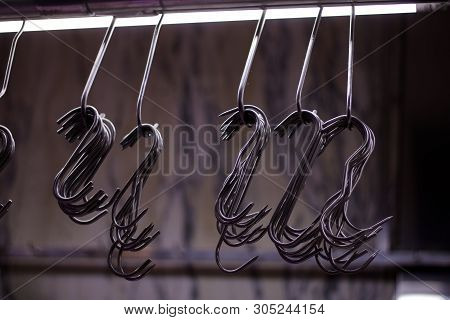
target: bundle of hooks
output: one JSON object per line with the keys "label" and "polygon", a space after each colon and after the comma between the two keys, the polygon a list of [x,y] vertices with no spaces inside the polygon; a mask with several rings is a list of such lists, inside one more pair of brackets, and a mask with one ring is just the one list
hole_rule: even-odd
{"label": "bundle of hooks", "polygon": [[[360,259],[373,251],[366,242],[376,236],[382,229],[382,225],[393,217],[388,217],[367,228],[358,228],[350,222],[347,212],[350,197],[360,178],[364,168],[375,146],[375,137],[369,126],[352,114],[352,98],[354,43],[355,17],[355,6],[352,7],[349,30],[349,47],[347,77],[347,95],[346,114],[327,121],[324,125],[323,147],[322,152],[332,139],[344,130],[356,128],[362,136],[363,143],[346,161],[341,189],[329,198],[321,210],[320,219],[321,240],[317,247],[321,249],[316,258],[318,265],[325,271],[329,273],[337,273],[341,272],[348,273],[357,272],[367,267],[380,251],[373,252],[363,263]],[[360,250],[363,244],[365,248]],[[357,266],[353,267],[354,262]]]}
{"label": "bundle of hooks", "polygon": [[[163,148],[163,139],[156,125],[142,124],[142,105],[159,34],[161,28],[164,15],[161,14],[159,21],[154,30],[143,79],[140,90],[137,103],[137,126],[128,134],[123,139],[121,143],[123,149],[130,148],[134,146],[140,138],[149,139],[151,144],[145,158],[120,192],[112,207],[112,223],[110,231],[110,235],[112,242],[108,257],[108,264],[110,268],[115,274],[128,280],[138,280],[145,276],[155,266],[149,258],[140,266],[131,271],[126,271],[122,257],[125,252],[135,252],[144,249],[159,235],[159,231],[153,231],[155,225],[152,223],[145,227],[138,233],[138,223],[148,213],[148,208],[141,211],[140,207],[142,191],[156,163]],[[123,199],[128,191],[128,196],[124,202]]]}
{"label": "bundle of hooks", "polygon": [[[6,126],[0,125],[0,172],[4,169],[9,162],[15,150],[15,142],[13,136],[11,132]],[[3,83],[2,88],[0,92],[0,98],[2,98],[6,92],[9,81],[13,61],[17,44],[18,41],[23,32],[25,24],[25,20],[23,20],[20,30],[16,33],[12,41],[8,60],[7,64]],[[8,210],[12,203],[10,199],[6,204],[0,204],[0,219],[6,214]]]}
{"label": "bundle of hooks", "polygon": [[[94,222],[108,212],[107,209],[118,195],[118,190],[109,202],[108,195],[102,190],[97,191],[94,195],[88,196],[94,188],[92,179],[110,151],[115,138],[115,129],[112,123],[102,115],[92,106],[87,106],[86,111],[86,116],[84,116],[81,106],[70,111],[58,120],[57,122],[61,127],[57,132],[64,135],[66,140],[71,143],[75,141],[80,141],[74,152],[61,170],[57,174],[54,181],[54,194],[58,201],[60,208],[74,221],[81,224],[86,224]],[[81,218],[96,213],[96,214],[85,220]]]}
{"label": "bundle of hooks", "polygon": [[[265,115],[259,108],[249,105],[245,105],[245,123],[253,128],[253,132],[250,138],[245,144],[240,151],[232,171],[226,179],[216,201],[215,209],[217,221],[217,228],[220,234],[220,238],[216,250],[216,259],[219,266],[222,270],[232,272],[238,271],[253,262],[257,258],[255,257],[236,270],[229,270],[222,266],[220,262],[220,248],[224,241],[228,246],[235,247],[256,242],[264,236],[266,228],[261,225],[255,226],[269,213],[270,209],[267,205],[259,211],[252,212],[254,203],[249,203],[244,209],[240,210],[240,208],[262,153],[271,133],[269,123]],[[240,119],[239,108],[234,108],[221,115],[230,115],[221,126],[222,140],[229,140],[242,126]]]}
{"label": "bundle of hooks", "polygon": [[254,257],[235,269],[228,269],[223,266],[220,260],[220,251],[223,243],[231,247],[236,247],[257,242],[265,235],[268,228],[259,223],[272,210],[266,206],[257,212],[252,212],[254,203],[249,203],[242,211],[240,208],[260,158],[271,134],[271,129],[267,118],[262,110],[252,105],[244,105],[244,93],[250,69],[265,22],[266,11],[263,10],[256,29],[238,89],[237,100],[237,107],[224,112],[220,116],[228,116],[220,128],[222,140],[230,140],[241,127],[246,126],[253,128],[253,132],[250,138],[241,149],[235,163],[233,170],[226,179],[218,196],[215,207],[215,213],[217,221],[217,226],[220,236],[216,249],[216,262],[220,269],[229,273],[240,271],[255,261],[258,257]]}
{"label": "bundle of hooks", "polygon": [[[140,137],[153,140],[147,155],[138,168],[122,189],[112,207],[112,223],[110,231],[111,239],[113,243],[108,256],[108,263],[112,271],[117,275],[125,278],[129,280],[137,280],[141,278],[151,270],[154,266],[151,260],[147,259],[141,266],[130,272],[125,271],[122,261],[122,256],[125,251],[137,251],[141,250],[151,243],[159,234],[159,231],[153,232],[154,224],[152,223],[146,227],[136,236],[138,229],[138,222],[147,214],[148,207],[140,212],[141,192],[163,148],[163,141],[161,135],[156,127],[148,124],[144,124],[137,127],[126,136],[121,143],[123,149],[134,146]],[[120,209],[119,204],[128,190],[129,192],[128,197]],[[117,254],[114,260],[116,250]]]}
{"label": "bundle of hooks", "polygon": [[[2,171],[9,161],[15,149],[15,143],[12,135],[10,131],[6,126],[0,125],[0,171]],[[6,214],[8,210],[12,203],[9,199],[6,204],[0,204],[0,219]]]}
{"label": "bundle of hooks", "polygon": [[[392,217],[386,218],[367,228],[359,228],[352,224],[347,214],[350,197],[361,177],[364,168],[375,146],[375,138],[371,129],[363,122],[353,115],[351,121],[352,128],[356,128],[362,134],[363,144],[346,160],[343,180],[340,190],[333,195],[327,200],[320,213],[309,226],[302,229],[291,227],[288,223],[300,193],[304,186],[309,175],[309,168],[334,138],[348,127],[348,117],[344,115],[332,119],[323,124],[313,113],[309,112],[309,118],[303,117],[305,123],[313,123],[313,127],[309,145],[301,158],[300,163],[276,209],[269,225],[269,236],[274,243],[281,257],[289,263],[300,263],[314,256],[319,266],[328,273],[346,273],[357,272],[367,267],[376,256],[378,251],[372,254],[363,262],[358,262],[371,251],[367,249],[359,250],[369,239],[374,237],[382,230],[381,226]],[[286,131],[292,136],[299,123],[297,112],[289,116],[276,130],[280,134]],[[353,262],[359,265],[356,267],[352,267]]]}
{"label": "bundle of hooks", "polygon": [[92,180],[101,165],[110,151],[115,139],[115,126],[92,106],[87,105],[87,98],[113,32],[116,21],[114,17],[106,33],[81,97],[81,106],[73,109],[63,116],[57,122],[61,127],[57,132],[64,135],[67,142],[81,141],[67,162],[55,177],[53,191],[60,207],[73,221],[82,224],[86,224],[94,222],[109,212],[107,209],[118,196],[119,190],[116,191],[112,198],[108,201],[108,196],[102,189],[91,195],[94,188]]}
{"label": "bundle of hooks", "polygon": [[291,217],[298,198],[306,183],[315,160],[318,156],[322,147],[323,124],[322,120],[318,117],[316,111],[312,112],[307,110],[303,110],[301,97],[314,44],[322,15],[323,8],[320,7],[316,18],[314,24],[299,81],[296,96],[296,100],[297,110],[292,113],[277,126],[274,131],[278,135],[283,136],[287,134],[289,138],[293,137],[297,130],[302,127],[310,127],[309,135],[304,139],[309,142],[301,155],[299,164],[286,189],[279,203],[276,208],[268,227],[268,234],[283,259],[290,263],[300,263],[316,255],[321,250],[317,248],[317,243],[321,237],[317,219],[309,226],[301,229],[290,226],[289,221]]}
{"label": "bundle of hooks", "polygon": [[321,149],[322,135],[322,122],[314,112],[303,110],[301,113],[295,112],[290,115],[275,128],[275,132],[281,136],[287,134],[290,139],[293,136],[298,128],[303,125],[307,125],[311,126],[310,135],[307,139],[309,143],[301,157],[300,162],[285,191],[270,221],[268,234],[283,259],[290,263],[300,263],[314,256],[321,250],[317,248],[317,242],[321,239],[320,230],[316,221],[306,228],[300,229],[289,226],[288,224],[299,195],[306,184],[306,180],[310,175],[310,170]]}
{"label": "bundle of hooks", "polygon": [[[309,124],[312,129],[312,134],[307,139],[309,143],[305,151],[301,156],[299,165],[274,213],[269,225],[269,236],[274,243],[281,257],[291,263],[300,263],[314,256],[320,268],[329,273],[350,273],[360,271],[369,265],[378,252],[371,254],[364,262],[360,262],[362,257],[369,253],[368,249],[359,250],[364,244],[382,230],[381,226],[392,217],[389,217],[367,228],[359,228],[350,222],[347,211],[351,195],[360,179],[364,168],[375,146],[375,138],[371,129],[358,118],[351,115],[353,58],[354,20],[354,7],[352,7],[352,14],[350,18],[350,35],[347,95],[347,114],[335,118],[323,123],[314,112],[302,110],[301,101],[301,95],[312,50],[317,34],[322,12],[320,7],[311,36],[297,91],[297,111],[293,113],[278,126],[275,131],[281,135],[287,132],[290,138],[299,126]],[[329,198],[323,207],[320,213],[308,227],[302,229],[294,228],[288,224],[298,197],[303,188],[309,175],[309,169],[333,139],[347,128],[356,128],[362,135],[363,143],[346,161],[341,189]]]}
{"label": "bundle of hooks", "polygon": [[[361,257],[365,256],[370,252],[369,248],[358,251],[368,240],[376,236],[382,229],[382,225],[393,217],[389,217],[384,219],[367,228],[359,228],[352,224],[347,215],[347,211],[350,197],[361,177],[364,168],[375,146],[375,137],[370,127],[355,116],[351,116],[350,124],[351,128],[355,128],[360,132],[363,141],[360,147],[347,159],[345,163],[343,179],[341,189],[329,198],[321,210],[320,219],[321,240],[316,246],[322,250],[316,255],[316,261],[322,269],[329,273],[343,272],[347,273],[360,271],[369,265],[371,261],[375,258],[379,251],[373,252],[364,262],[360,263],[358,267],[351,268],[351,264],[360,260]],[[322,152],[332,139],[348,127],[349,121],[347,116],[343,115],[327,121],[324,125],[324,138]]]}

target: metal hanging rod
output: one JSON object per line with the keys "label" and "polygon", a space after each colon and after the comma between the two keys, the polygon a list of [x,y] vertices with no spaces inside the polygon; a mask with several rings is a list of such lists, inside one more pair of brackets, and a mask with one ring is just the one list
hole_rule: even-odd
{"label": "metal hanging rod", "polygon": [[[179,24],[222,22],[245,21],[258,20],[263,9],[244,9],[242,10],[225,10],[193,11],[173,12],[165,13],[164,25]],[[92,16],[61,18],[52,17],[48,18],[29,19],[22,17],[27,21],[23,32],[38,31],[48,31],[78,29],[107,28],[112,17],[118,17],[114,15],[106,15],[104,16]],[[409,4],[377,5],[359,5],[354,7],[356,15],[374,15],[416,13],[424,7],[409,3]],[[279,19],[311,18],[316,17],[319,10],[319,6],[312,6],[308,7],[286,7],[266,9],[266,20]],[[141,26],[156,25],[161,14],[153,14],[142,16],[122,16],[117,20],[116,27]],[[352,10],[352,6],[321,6],[323,9],[322,17],[350,16]],[[0,21],[0,33],[17,32],[23,20],[15,20]],[[430,4],[428,9],[434,9]]]}
{"label": "metal hanging rod", "polygon": [[[104,15],[125,16],[138,16],[151,15],[162,11],[169,12],[212,10],[251,9],[266,8],[294,7],[311,6],[339,6],[352,4],[357,5],[401,4],[405,1],[385,0],[271,0],[166,0],[68,0],[64,1],[58,0],[2,0],[0,3],[0,20],[12,20],[22,18],[32,19],[58,17],[100,16]],[[436,1],[421,0],[420,3],[435,3]]]}

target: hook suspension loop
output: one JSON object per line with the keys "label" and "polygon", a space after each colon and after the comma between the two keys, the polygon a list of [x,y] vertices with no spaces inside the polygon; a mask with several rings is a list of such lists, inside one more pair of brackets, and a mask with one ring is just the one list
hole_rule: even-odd
{"label": "hook suspension loop", "polygon": [[243,97],[244,99],[245,86],[246,86],[250,70],[261,35],[265,22],[266,18],[266,9],[262,9],[262,13],[257,25],[251,46],[249,52],[244,69],[239,85],[237,99],[237,103],[239,110],[241,122],[244,124],[245,123],[244,106]]}

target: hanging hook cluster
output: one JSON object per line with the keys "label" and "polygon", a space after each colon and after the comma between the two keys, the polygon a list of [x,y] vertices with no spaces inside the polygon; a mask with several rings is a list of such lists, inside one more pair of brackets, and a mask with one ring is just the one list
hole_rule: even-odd
{"label": "hanging hook cluster", "polygon": [[[232,171],[227,177],[219,193],[215,206],[217,229],[220,235],[215,252],[216,261],[220,269],[229,273],[240,271],[254,262],[257,256],[235,268],[226,268],[221,261],[221,250],[224,244],[230,247],[238,247],[255,243],[268,234],[281,257],[289,263],[300,263],[314,257],[320,268],[331,274],[357,272],[368,266],[378,254],[366,243],[376,236],[391,217],[386,218],[366,228],[357,227],[352,223],[348,213],[351,197],[361,177],[375,146],[375,136],[369,126],[352,114],[352,99],[355,11],[352,5],[350,18],[346,108],[346,114],[323,122],[315,112],[304,109],[302,105],[302,93],[323,10],[320,6],[312,30],[296,93],[296,110],[280,123],[272,132],[292,138],[299,129],[305,127],[309,129],[305,138],[306,146],[300,154],[299,163],[267,226],[263,222],[272,209],[267,206],[255,211],[253,202],[244,205],[244,200],[272,131],[268,119],[261,109],[253,105],[244,104],[244,93],[251,67],[266,20],[266,9],[262,10],[253,38],[238,89],[237,106],[221,114],[227,118],[220,127],[222,140],[229,141],[245,126],[251,128],[251,134],[239,152]],[[73,221],[80,224],[92,223],[111,212],[110,238],[112,242],[107,259],[113,273],[128,280],[137,280],[143,277],[155,266],[151,259],[147,259],[138,267],[131,269],[124,263],[124,255],[143,250],[158,237],[159,232],[153,223],[144,224],[144,217],[148,215],[148,208],[141,208],[142,192],[158,160],[163,148],[163,140],[157,124],[142,123],[142,106],[164,14],[162,14],[154,30],[136,107],[137,125],[121,141],[122,150],[131,148],[143,140],[149,145],[144,158],[126,183],[110,197],[101,189],[94,192],[94,177],[108,155],[115,141],[116,130],[112,122],[87,103],[88,96],[115,28],[116,17],[112,19],[101,45],[82,94],[80,106],[68,112],[58,120],[58,134],[62,134],[69,143],[79,142],[67,162],[55,177],[53,191],[61,210]],[[298,198],[303,190],[316,160],[337,136],[347,129],[358,131],[363,141],[345,162],[342,181],[339,189],[326,201],[317,217],[307,227],[297,228],[291,222]],[[15,143],[11,133],[6,127],[0,125],[0,171],[5,167],[14,151]],[[17,41],[23,32],[25,20],[12,42],[0,98],[6,93]],[[0,218],[6,213],[12,201],[8,201],[5,205],[0,205]]]}
{"label": "hanging hook cluster", "polygon": [[[352,95],[353,73],[354,40],[355,26],[355,8],[353,4],[351,10],[349,32],[349,42],[346,115],[340,116],[325,122],[323,127],[323,144],[321,152],[325,150],[326,146],[338,135],[346,129],[356,128],[362,138],[362,143],[345,162],[343,177],[340,190],[330,197],[323,206],[320,216],[320,223],[321,237],[320,242],[317,246],[321,250],[316,256],[317,264],[325,271],[329,273],[350,273],[360,271],[368,266],[380,251],[374,251],[366,242],[376,236],[382,229],[382,225],[393,217],[388,217],[366,228],[356,227],[350,220],[347,214],[350,197],[361,177],[364,168],[375,146],[375,136],[370,127],[360,119],[352,115]],[[365,260],[360,259],[370,254]]]}
{"label": "hanging hook cluster", "polygon": [[[291,138],[300,127],[305,126],[309,128],[309,135],[304,138],[306,142],[306,148],[302,151],[298,166],[272,216],[268,228],[268,234],[281,257],[289,263],[300,263],[314,257],[321,268],[328,273],[350,273],[359,271],[367,267],[376,256],[378,251],[370,254],[363,262],[361,258],[372,252],[366,242],[376,236],[382,229],[382,225],[392,217],[386,218],[367,228],[359,228],[351,222],[347,212],[351,196],[362,175],[363,170],[375,146],[375,137],[370,127],[358,118],[352,115],[352,92],[355,10],[353,5],[350,19],[346,114],[324,122],[319,118],[316,111],[303,110],[301,98],[312,51],[317,35],[323,11],[320,6],[311,34],[300,78],[296,96],[296,102],[297,110],[291,114],[274,129],[274,133]],[[340,189],[327,200],[319,214],[309,226],[302,228],[296,228],[289,223],[299,196],[305,185],[315,161],[324,151],[334,138],[346,129],[356,128],[361,135],[363,142],[345,162],[343,179]],[[246,190],[246,188],[232,190],[226,195],[230,198],[242,199]],[[230,181],[239,181],[238,177],[230,175],[225,182],[224,186],[219,194],[218,203],[223,197],[223,191]],[[216,214],[219,226],[225,225],[224,216],[219,214],[216,205]],[[223,227],[219,244],[222,242],[227,229]],[[261,231],[258,240],[265,234]],[[243,268],[239,268],[231,271],[237,271]],[[229,220],[234,221],[232,215]],[[224,269],[218,261],[219,267]]]}
{"label": "hanging hook cluster", "polygon": [[[361,135],[363,141],[359,148],[347,159],[344,168],[344,174],[340,190],[338,191],[327,200],[321,211],[320,220],[321,240],[316,246],[321,249],[319,254],[316,256],[316,260],[321,268],[327,272],[332,273],[343,272],[347,273],[360,271],[369,265],[372,260],[377,256],[378,250],[370,255],[364,262],[360,262],[362,257],[367,255],[372,250],[365,244],[368,240],[376,236],[382,229],[382,225],[392,217],[388,217],[367,228],[357,228],[351,221],[347,214],[350,197],[361,177],[364,168],[375,146],[375,138],[371,129],[363,122],[355,116],[351,116],[350,121],[352,128],[356,128]],[[323,148],[336,136],[347,128],[349,123],[347,116],[343,115],[327,121],[324,125],[324,143]],[[351,266],[354,261],[357,267]],[[360,247],[365,247],[362,251]]]}
{"label": "hanging hook cluster", "polygon": [[302,91],[306,80],[306,76],[314,45],[317,36],[322,15],[323,8],[320,7],[316,18],[314,24],[301,73],[296,95],[296,102],[297,110],[291,114],[276,127],[274,132],[282,137],[287,134],[290,139],[300,127],[305,126],[310,127],[309,135],[305,140],[309,142],[304,151],[297,167],[273,215],[269,225],[269,236],[283,259],[291,263],[300,263],[316,255],[319,251],[316,244],[320,236],[320,231],[315,222],[307,227],[300,229],[289,225],[289,221],[298,198],[306,183],[306,180],[310,175],[311,168],[320,151],[323,132],[323,124],[315,111],[302,110]]}
{"label": "hanging hook cluster", "polygon": [[115,139],[115,127],[104,115],[99,113],[95,107],[87,105],[87,98],[114,30],[116,21],[114,17],[105,35],[82,95],[80,107],[75,108],[60,118],[57,122],[61,127],[57,132],[64,135],[65,139],[70,143],[79,141],[78,145],[67,162],[55,177],[53,189],[55,196],[62,211],[68,215],[75,223],[88,224],[94,222],[109,212],[108,208],[118,196],[119,190],[116,191],[112,198],[108,201],[108,196],[105,191],[99,190],[92,195],[94,188],[93,178],[110,151]]}
{"label": "hanging hook cluster", "polygon": [[304,126],[309,128],[309,135],[305,137],[305,141],[309,142],[301,155],[299,163],[273,215],[269,225],[269,236],[277,249],[281,257],[286,261],[292,263],[300,263],[308,259],[317,255],[320,251],[317,245],[321,238],[320,228],[318,226],[318,217],[310,226],[300,229],[289,225],[290,220],[297,200],[306,183],[307,178],[311,175],[311,169],[322,148],[323,130],[323,122],[317,115],[316,111],[311,112],[302,108],[302,91],[306,80],[306,76],[312,53],[313,48],[316,40],[323,11],[323,7],[320,7],[314,23],[303,65],[296,95],[296,102],[297,110],[291,114],[276,127],[274,131],[278,135],[283,136],[287,134],[289,138],[293,137],[296,132],[300,127]]}
{"label": "hanging hook cluster", "polygon": [[[245,208],[240,209],[246,192],[248,188],[270,134],[270,127],[267,119],[264,113],[258,108],[247,104],[244,111],[246,124],[252,126],[253,132],[251,136],[240,151],[233,169],[225,181],[217,199],[215,207],[217,222],[217,228],[220,234],[220,238],[216,248],[216,259],[217,263],[222,270],[228,272],[237,272],[250,264],[258,258],[256,256],[239,267],[232,269],[225,268],[220,261],[220,250],[223,243],[231,247],[236,247],[248,244],[254,243],[263,237],[266,231],[266,227],[257,224],[269,213],[270,209],[266,206],[260,210],[255,212],[252,211],[254,203],[249,203]],[[229,140],[240,129],[240,111],[236,108],[228,111],[222,115],[230,115],[222,125],[221,129],[222,133],[221,140]]]}
{"label": "hanging hook cluster", "polygon": [[145,276],[154,266],[151,259],[147,259],[138,267],[130,271],[125,264],[123,254],[130,252],[136,252],[144,249],[159,235],[159,231],[155,231],[153,222],[140,229],[141,224],[149,209],[141,210],[141,201],[142,191],[158,159],[163,147],[163,139],[157,128],[157,124],[153,125],[142,123],[141,116],[142,105],[159,34],[163,19],[163,13],[155,28],[136,107],[137,119],[137,126],[126,135],[121,142],[122,149],[131,148],[143,138],[149,146],[145,157],[122,189],[117,189],[109,201],[108,196],[102,189],[90,196],[94,188],[93,178],[110,151],[115,139],[115,126],[92,106],[87,105],[87,98],[114,30],[116,18],[114,17],[105,35],[82,95],[81,106],[72,110],[57,121],[61,127],[57,133],[63,134],[68,142],[81,141],[68,161],[55,178],[54,185],[54,193],[62,210],[74,221],[81,224],[86,224],[94,222],[110,212],[112,219],[110,230],[110,237],[112,242],[107,259],[109,266],[113,273],[128,280],[138,280]]}
{"label": "hanging hook cluster", "polygon": [[289,138],[293,136],[298,128],[303,125],[311,127],[307,140],[309,142],[291,179],[275,211],[269,224],[269,236],[283,259],[291,263],[300,263],[316,255],[319,251],[316,244],[320,236],[320,231],[316,222],[307,227],[300,229],[293,227],[288,224],[298,198],[306,183],[306,179],[310,176],[310,171],[312,166],[320,151],[322,132],[322,122],[315,112],[304,110],[301,113],[295,112],[290,115],[275,128],[275,132],[281,136],[287,134]]}
{"label": "hanging hook cluster", "polygon": [[[132,252],[142,250],[147,246],[159,235],[159,231],[154,231],[154,224],[152,223],[142,229],[138,235],[138,223],[148,213],[148,208],[141,211],[140,207],[142,191],[154,167],[163,148],[163,140],[161,135],[157,128],[157,125],[143,124],[141,118],[142,105],[156,47],[164,15],[161,14],[159,21],[154,30],[147,61],[137,103],[137,126],[129,133],[124,137],[121,143],[123,149],[130,148],[134,146],[140,139],[145,139],[150,142],[150,146],[148,150],[145,158],[123,188],[112,207],[112,223],[110,232],[112,244],[108,257],[108,263],[112,271],[117,275],[129,280],[138,280],[147,274],[154,266],[151,259],[147,259],[142,265],[131,271],[127,271],[123,263],[122,255],[126,252]],[[122,199],[128,194],[125,201]]]}
{"label": "hanging hook cluster", "polygon": [[256,29],[241,79],[238,91],[238,106],[221,114],[221,116],[228,116],[220,128],[222,140],[230,140],[241,127],[246,125],[252,128],[252,134],[240,151],[232,171],[226,179],[217,199],[215,207],[217,226],[220,236],[216,249],[216,261],[221,270],[231,273],[241,270],[255,261],[259,257],[254,257],[237,268],[229,269],[223,266],[220,259],[220,251],[223,243],[231,247],[236,247],[257,242],[266,232],[268,228],[259,223],[272,210],[266,206],[257,212],[252,211],[254,203],[250,203],[240,210],[244,198],[263,151],[271,134],[270,125],[264,112],[256,106],[244,105],[243,99],[246,85],[251,66],[265,22],[266,11],[263,10]]}
{"label": "hanging hook cluster", "polygon": [[[6,126],[0,125],[0,172],[4,169],[9,162],[15,150],[15,142],[13,136],[11,132]],[[23,32],[26,20],[23,20],[21,26],[19,30],[15,35],[12,41],[2,86],[0,93],[0,100],[6,92],[8,85],[13,62],[15,54],[15,50],[19,39]],[[6,204],[0,204],[0,219],[6,214],[8,210],[12,203],[9,199]]]}

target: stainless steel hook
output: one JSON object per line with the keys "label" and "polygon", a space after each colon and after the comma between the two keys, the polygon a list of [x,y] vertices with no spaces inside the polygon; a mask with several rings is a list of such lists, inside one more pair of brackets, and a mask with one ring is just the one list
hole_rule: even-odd
{"label": "stainless steel hook", "polygon": [[[4,126],[0,125],[0,171],[6,166],[15,150],[15,142],[12,134],[8,128]],[[24,29],[25,23],[24,19],[20,29],[17,33],[16,33],[12,41],[9,55],[5,72],[3,84],[0,93],[0,98],[2,98],[6,92],[9,81],[10,75],[15,54],[15,50],[17,45],[18,40],[22,34]],[[0,204],[0,219],[7,213],[8,209],[13,202],[9,200],[6,204]]]}
{"label": "stainless steel hook", "polygon": [[349,52],[348,57],[347,80],[347,92],[346,97],[347,119],[347,127],[350,129],[351,125],[352,115],[351,117],[352,109],[352,95],[353,75],[353,71],[354,49],[354,36],[355,14],[355,5],[351,5],[351,10],[349,30]]}
{"label": "stainless steel hook", "polygon": [[[257,256],[252,258],[238,267],[230,269],[226,268],[222,263],[220,257],[220,251],[223,244],[232,247],[237,247],[257,242],[265,235],[267,228],[261,223],[271,209],[267,206],[258,211],[253,211],[254,203],[250,202],[242,209],[241,209],[245,196],[250,184],[261,156],[271,134],[270,124],[267,118],[261,109],[251,105],[245,105],[245,117],[250,127],[254,130],[252,135],[241,149],[235,163],[233,170],[227,177],[220,191],[216,202],[215,209],[217,224],[217,228],[220,234],[220,238],[216,248],[216,261],[219,268],[223,271],[229,273],[237,272],[248,266],[256,260]],[[221,126],[222,140],[229,140],[245,125],[240,120],[239,108],[234,108],[222,114],[229,116]]]}
{"label": "stainless steel hook", "polygon": [[301,98],[302,92],[304,85],[308,68],[310,61],[313,47],[317,36],[320,23],[322,15],[323,7],[321,6],[316,17],[310,38],[305,58],[301,73],[296,95],[296,102],[298,113],[301,117],[302,111]]}
{"label": "stainless steel hook", "polygon": [[256,51],[261,35],[263,29],[265,24],[266,16],[266,10],[263,8],[262,13],[257,25],[253,39],[245,65],[243,73],[240,82],[238,90],[237,99],[237,103],[239,111],[241,122],[245,124],[245,119],[244,112],[245,108],[243,98],[244,98],[245,88],[248,78],[250,70]]}
{"label": "stainless steel hook", "polygon": [[149,51],[146,65],[143,78],[140,89],[137,102],[137,122],[139,129],[142,125],[142,106],[146,88],[151,69],[152,64],[156,48],[157,42],[164,17],[164,13],[162,13],[158,22],[154,30],[151,45]]}
{"label": "stainless steel hook", "polygon": [[14,58],[15,54],[15,50],[19,39],[23,32],[26,21],[24,18],[20,29],[15,35],[12,42],[11,46],[8,60],[5,72],[2,88],[0,92],[0,98],[2,98],[6,92],[9,81],[11,71]]}
{"label": "stainless steel hook", "polygon": [[53,188],[54,194],[62,211],[68,215],[74,222],[81,224],[93,223],[108,213],[108,209],[120,193],[118,189],[108,201],[108,195],[101,189],[93,194],[94,184],[92,180],[109,153],[115,140],[116,131],[112,122],[106,118],[104,114],[99,113],[96,108],[87,105],[87,98],[92,85],[114,30],[116,18],[114,16],[104,37],[81,98],[81,106],[73,109],[60,118],[57,122],[60,126],[57,132],[63,135],[68,142],[80,141],[78,145],[67,162],[55,177]]}
{"label": "stainless steel hook", "polygon": [[81,112],[84,119],[88,115],[86,114],[87,100],[89,93],[98,71],[112,35],[115,28],[116,17],[113,17],[110,25],[108,28],[101,45],[90,73],[84,89],[81,98]]}
{"label": "stainless steel hook", "polygon": [[112,223],[110,231],[110,236],[113,243],[108,256],[108,264],[111,270],[117,275],[128,280],[138,280],[144,277],[155,265],[151,259],[147,259],[138,267],[131,271],[124,267],[123,261],[128,252],[134,252],[142,250],[150,244],[159,235],[159,231],[154,230],[155,224],[151,223],[142,229],[138,224],[143,223],[142,218],[149,214],[148,208],[141,210],[141,201],[142,191],[152,171],[156,164],[163,147],[163,139],[156,125],[142,124],[141,112],[144,96],[150,72],[158,38],[162,24],[164,14],[161,14],[158,24],[155,26],[146,64],[143,78],[138,97],[136,110],[137,114],[137,126],[128,134],[123,139],[121,143],[123,149],[130,148],[137,143],[140,138],[149,139],[151,143],[144,160],[140,163],[138,167],[120,192],[112,207]]}

